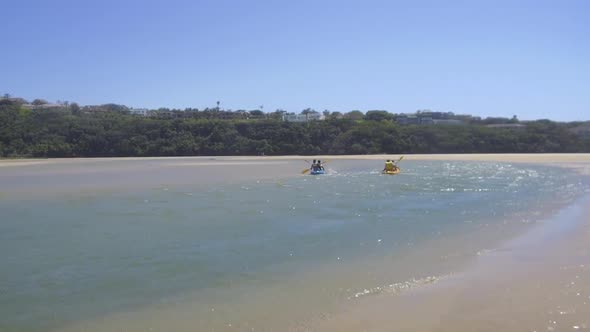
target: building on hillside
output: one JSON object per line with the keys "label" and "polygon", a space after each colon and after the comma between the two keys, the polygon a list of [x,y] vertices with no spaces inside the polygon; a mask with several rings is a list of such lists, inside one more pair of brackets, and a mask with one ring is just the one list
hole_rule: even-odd
{"label": "building on hillside", "polygon": [[84,106],[82,107],[82,111],[86,113],[105,113],[110,111],[106,109],[96,105],[91,105],[89,106]]}
{"label": "building on hillside", "polygon": [[425,125],[429,125],[434,124],[434,121],[432,117],[421,117],[420,120],[420,124]]}
{"label": "building on hillside", "polygon": [[480,118],[465,114],[457,115],[452,112],[436,112],[428,110],[420,110],[416,112],[408,114],[406,113],[402,113],[394,115],[394,118],[397,123],[401,125],[441,125],[459,125],[466,124],[474,120],[479,120]]}
{"label": "building on hillside", "polygon": [[143,116],[147,116],[150,114],[150,110],[144,108],[134,109],[136,108],[131,108],[129,111],[131,114]]}
{"label": "building on hillside", "polygon": [[170,119],[185,118],[187,114],[189,114],[184,111],[176,110],[163,109],[160,109],[156,110],[151,110],[147,112],[147,116],[158,118]]}
{"label": "building on hillside", "polygon": [[433,122],[436,125],[464,125],[465,123],[465,122],[460,120],[454,119],[434,119]]}
{"label": "building on hillside", "polygon": [[399,114],[395,119],[396,122],[401,125],[416,125],[421,123],[421,121],[419,117],[415,115],[413,115]]}
{"label": "building on hillside", "polygon": [[66,106],[62,104],[52,103],[49,103],[45,104],[36,105],[32,104],[23,104],[22,107],[25,108],[32,110],[42,110],[55,109],[62,108],[66,107]]}
{"label": "building on hillside", "polygon": [[293,122],[299,122],[318,121],[325,120],[325,116],[321,113],[317,113],[297,114],[292,113],[290,114],[283,114],[282,119],[284,120],[282,121]]}

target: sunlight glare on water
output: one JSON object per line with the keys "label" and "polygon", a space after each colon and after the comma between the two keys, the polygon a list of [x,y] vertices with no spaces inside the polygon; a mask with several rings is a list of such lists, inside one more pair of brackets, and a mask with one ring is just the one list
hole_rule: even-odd
{"label": "sunlight glare on water", "polygon": [[[0,282],[0,330],[24,330],[39,331],[159,303],[178,302],[186,293],[196,308],[192,317],[204,329],[212,329],[232,319],[235,328],[249,313],[273,310],[272,297],[290,298],[291,317],[312,314],[369,293],[393,292],[435,281],[503,236],[516,234],[524,224],[536,222],[546,213],[572,200],[586,189],[577,176],[557,168],[499,163],[406,161],[399,176],[380,175],[379,170],[366,170],[361,163],[351,162],[322,176],[306,176],[210,186],[164,185],[145,190],[128,189],[106,193],[74,193],[40,197],[15,197],[5,194],[1,197],[0,248],[2,252]],[[479,241],[484,230],[486,241]],[[281,317],[276,307],[274,317]]]}

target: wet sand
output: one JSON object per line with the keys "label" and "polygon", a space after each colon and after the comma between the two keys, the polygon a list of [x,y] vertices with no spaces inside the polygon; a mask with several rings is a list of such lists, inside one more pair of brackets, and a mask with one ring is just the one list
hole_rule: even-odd
{"label": "wet sand", "polygon": [[[302,155],[274,156],[204,156],[196,157],[190,156],[168,157],[113,157],[85,158],[67,158],[45,159],[0,159],[0,165],[4,166],[13,165],[55,163],[78,161],[98,161],[121,160],[160,160],[164,159],[173,160],[273,160],[314,159],[329,159],[331,160],[340,159],[379,160],[386,159],[397,159],[403,155],[398,154],[375,154],[371,155],[316,155],[312,156]],[[529,154],[509,153],[498,153],[496,154],[404,154],[405,158],[410,158],[416,160],[460,160],[477,161],[542,162],[590,162],[590,153],[533,153]]]}
{"label": "wet sand", "polygon": [[[483,253],[463,271],[447,278],[396,294],[380,294],[363,298],[344,311],[298,326],[285,326],[283,330],[298,331],[572,331],[590,329],[590,198],[584,197],[558,214],[543,220],[531,231],[515,239],[509,239],[496,250]],[[373,155],[369,156],[341,156],[231,157],[141,158],[126,158],[125,171],[127,175],[141,177],[150,176],[146,181],[146,186],[166,183],[166,172],[186,172],[186,181],[198,183],[222,179],[233,181],[258,178],[297,175],[307,165],[301,161],[321,158],[336,166],[338,160],[374,160],[377,166],[379,160],[400,158],[393,155]],[[0,176],[25,178],[37,171],[54,172],[58,176],[79,176],[81,181],[88,172],[111,172],[116,175],[122,171],[120,164],[115,168],[108,165],[110,160],[123,160],[119,158],[102,158],[96,159],[24,160],[0,160]],[[405,155],[405,160],[487,161],[537,163],[572,168],[585,175],[590,174],[590,154],[537,154],[533,155],[507,154],[480,155]],[[214,174],[207,170],[206,175],[193,175],[195,167],[214,167]],[[155,161],[147,166],[141,166],[134,161]],[[26,183],[14,183],[15,188],[26,187]],[[121,177],[109,185],[121,185]],[[242,172],[232,172],[237,166]]]}
{"label": "wet sand", "polygon": [[[142,157],[120,158],[75,158],[53,159],[0,159],[0,192],[24,193],[28,194],[34,191],[39,191],[39,187],[47,188],[48,192],[66,192],[82,188],[95,191],[119,190],[133,183],[135,188],[139,182],[145,188],[184,184],[188,185],[237,182],[254,180],[277,179],[300,175],[313,159],[328,161],[327,168],[338,169],[348,167],[347,161],[367,162],[366,167],[378,170],[386,159],[398,160],[402,155],[347,155],[345,156],[261,156],[187,157]],[[590,175],[590,154],[433,154],[429,155],[404,155],[404,160],[475,161],[496,162],[538,163],[574,169],[581,174]],[[101,174],[101,182],[96,182],[89,174]],[[403,160],[401,166],[403,171]]]}
{"label": "wet sand", "polygon": [[[210,166],[235,166],[256,165],[262,167],[248,169],[248,173],[239,173],[242,178],[253,178],[265,175],[281,176],[306,166],[302,162],[308,163],[314,159],[320,159],[325,161],[352,160],[381,161],[388,159],[398,160],[402,156],[407,160],[471,161],[507,162],[530,163],[539,163],[578,169],[585,174],[590,174],[590,153],[566,153],[562,154],[548,153],[546,154],[420,154],[390,155],[386,154],[376,155],[331,155],[309,156],[236,156],[206,157],[134,157],[112,158],[74,158],[52,159],[0,159],[0,168],[13,168],[27,166],[34,166],[53,165],[58,166],[79,165],[80,169],[68,170],[70,172],[76,172],[88,165],[96,164],[107,170],[109,162],[115,161],[132,163],[139,161],[150,161],[165,166],[182,166],[187,167]],[[286,166],[291,166],[286,169],[279,167],[264,167],[268,166],[277,166],[277,162],[281,162]],[[223,174],[227,174],[228,168]]]}
{"label": "wet sand", "polygon": [[108,158],[86,159],[59,159],[32,161],[0,160],[0,193],[23,194],[27,195],[34,194],[72,193],[83,191],[93,192],[124,191],[130,188],[137,190],[159,188],[170,186],[205,186],[216,183],[237,183],[254,180],[270,180],[283,177],[300,175],[303,169],[308,168],[307,163],[301,160],[238,160],[231,158],[220,160],[213,158]]}
{"label": "wet sand", "polygon": [[377,296],[371,299],[366,299],[352,310],[314,323],[306,330],[315,331],[572,331],[590,329],[590,218],[590,197],[585,197],[527,234],[509,241],[494,251],[484,253],[466,270],[440,282],[417,289],[411,289],[398,296]]}

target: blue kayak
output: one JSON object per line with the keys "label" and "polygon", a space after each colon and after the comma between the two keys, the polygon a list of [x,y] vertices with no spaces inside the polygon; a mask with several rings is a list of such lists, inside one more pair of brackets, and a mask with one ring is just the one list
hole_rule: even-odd
{"label": "blue kayak", "polygon": [[318,175],[325,174],[325,170],[320,169],[314,170],[312,169],[310,172],[311,175]]}

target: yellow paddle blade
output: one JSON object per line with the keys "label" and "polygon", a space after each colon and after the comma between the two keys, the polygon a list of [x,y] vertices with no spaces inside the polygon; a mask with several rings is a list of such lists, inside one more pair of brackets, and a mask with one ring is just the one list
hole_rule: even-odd
{"label": "yellow paddle blade", "polygon": [[302,171],[301,174],[305,174],[310,171],[310,169],[306,169]]}
{"label": "yellow paddle blade", "polygon": [[397,162],[401,161],[404,157],[405,156],[401,156],[398,160]]}

